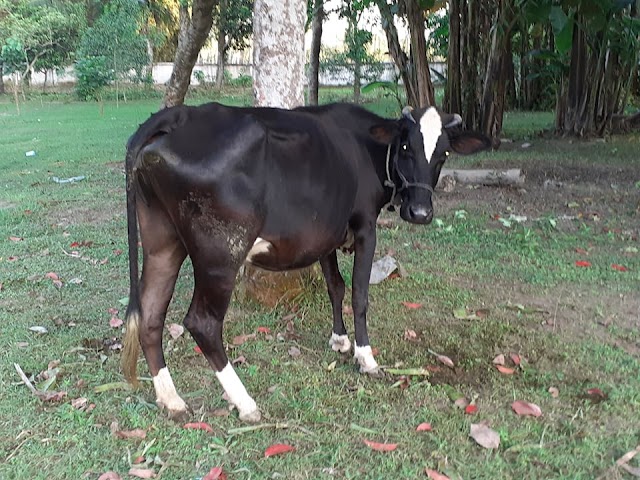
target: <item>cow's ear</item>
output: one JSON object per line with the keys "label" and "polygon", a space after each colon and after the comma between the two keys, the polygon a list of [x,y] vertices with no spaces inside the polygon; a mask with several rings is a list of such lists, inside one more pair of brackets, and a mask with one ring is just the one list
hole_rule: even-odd
{"label": "cow's ear", "polygon": [[375,125],[371,127],[369,131],[372,138],[377,142],[386,145],[388,145],[392,143],[399,133],[399,125],[395,122],[387,122],[387,123]]}
{"label": "cow's ear", "polygon": [[460,132],[450,134],[449,138],[450,146],[454,152],[464,155],[469,155],[491,148],[492,144],[491,140],[486,135],[476,132]]}

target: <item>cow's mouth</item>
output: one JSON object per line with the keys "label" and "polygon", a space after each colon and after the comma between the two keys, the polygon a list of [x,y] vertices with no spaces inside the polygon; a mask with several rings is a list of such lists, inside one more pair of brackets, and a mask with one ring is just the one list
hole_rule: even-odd
{"label": "cow's mouth", "polygon": [[405,204],[403,203],[400,210],[400,214],[402,219],[408,222],[416,224],[429,224],[433,218],[433,207],[420,204]]}

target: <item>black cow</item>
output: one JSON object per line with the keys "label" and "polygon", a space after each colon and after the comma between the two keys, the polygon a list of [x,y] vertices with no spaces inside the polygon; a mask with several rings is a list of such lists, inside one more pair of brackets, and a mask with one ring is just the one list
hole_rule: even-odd
{"label": "black cow", "polygon": [[[486,136],[457,130],[461,120],[458,115],[441,114],[434,108],[408,111],[398,120],[387,120],[350,103],[285,110],[269,108],[234,108],[213,103],[196,107],[182,106],[163,110],[150,117],[129,140],[126,160],[129,257],[131,282],[123,363],[126,379],[135,383],[139,341],[152,375],[158,403],[173,416],[185,413],[188,407],[177,393],[164,360],[162,345],[163,325],[180,267],[187,256],[192,260],[195,282],[192,301],[184,322],[243,420],[258,421],[261,414],[228,360],[222,340],[223,322],[241,264],[246,261],[268,270],[296,269],[320,262],[332,304],[333,329],[329,344],[334,351],[347,352],[352,347],[341,315],[345,284],[337,266],[336,250],[347,246],[355,251],[352,302],[355,321],[355,358],[362,372],[375,373],[379,369],[371,351],[366,324],[369,279],[376,242],[376,219],[384,205],[399,205],[402,219],[423,225],[433,220],[432,195],[443,163],[451,151],[468,154],[491,146]],[[138,224],[142,243],[143,267],[140,282],[138,276]]]}

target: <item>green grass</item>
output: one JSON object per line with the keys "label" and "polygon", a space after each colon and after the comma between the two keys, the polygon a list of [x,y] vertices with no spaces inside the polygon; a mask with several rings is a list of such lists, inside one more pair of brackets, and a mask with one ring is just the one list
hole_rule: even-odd
{"label": "green grass", "polygon": [[[394,225],[379,230],[378,257],[390,249],[410,275],[371,287],[370,334],[381,364],[433,368],[431,379],[411,378],[407,389],[393,386],[397,378],[372,379],[359,375],[350,357],[336,355],[326,347],[331,328],[329,304],[323,287],[302,297],[296,305],[295,334],[279,340],[261,335],[228,352],[232,359],[244,354],[247,362],[236,369],[264,413],[263,422],[287,424],[288,428],[232,433],[241,425],[235,413],[220,417],[215,410],[227,408],[219,384],[187,334],[173,342],[165,335],[166,356],[179,390],[194,410],[192,420],[209,422],[215,432],[184,430],[155,407],[150,381],[137,391],[113,390],[96,394],[93,387],[122,380],[118,353],[94,345],[120,338],[122,331],[109,327],[110,308],[125,312],[120,300],[128,294],[123,161],[126,139],[160,104],[157,97],[103,106],[79,103],[61,98],[26,102],[19,117],[8,98],[0,99],[0,294],[0,479],[95,479],[104,471],[115,470],[125,479],[132,460],[144,452],[148,465],[166,479],[202,478],[214,465],[223,465],[230,479],[305,478],[385,479],[390,478],[425,478],[426,466],[463,479],[565,479],[626,478],[614,461],[640,443],[637,415],[640,410],[640,366],[637,316],[640,257],[631,250],[638,246],[637,179],[618,179],[619,190],[581,183],[556,200],[536,182],[526,184],[529,193],[500,189],[459,189],[454,197],[439,193],[436,207],[442,226],[419,227],[402,223],[395,214],[384,213]],[[534,131],[553,121],[549,114],[508,114],[504,129],[510,138],[535,143],[531,150],[518,145],[468,159],[454,159],[453,164],[504,167],[525,166],[532,177],[562,167],[599,168],[605,158],[612,168],[638,168],[637,136],[615,138],[605,143],[577,143],[532,137]],[[288,309],[266,309],[238,295],[233,302],[224,328],[227,341],[266,325],[274,334],[286,332]],[[45,403],[35,398],[19,381],[13,363],[35,376],[57,358],[61,370],[52,389],[68,392],[63,402]],[[181,323],[191,296],[192,274],[185,264],[167,321]],[[501,435],[501,447],[495,451],[484,450],[469,438],[469,424],[485,420]],[[500,375],[490,363],[498,353],[518,352],[527,364],[513,376]],[[515,416],[509,406],[518,398],[541,406],[544,415],[536,419]],[[452,392],[477,399],[478,414],[466,415],[451,402]],[[120,440],[110,432],[114,421],[124,430],[146,429],[146,439]],[[280,457],[263,459],[264,449],[275,443],[290,443],[298,450]],[[488,309],[488,315],[476,320],[454,319],[453,309]],[[393,453],[374,452],[363,444],[362,439],[399,444]],[[524,225],[503,226],[494,215],[508,216],[510,212],[529,216]],[[394,111],[392,100],[371,98],[368,106],[380,113]],[[454,370],[439,366],[427,349],[450,356],[457,365]],[[588,249],[591,268],[576,268],[576,247]],[[69,401],[85,396],[96,407],[89,412],[74,409]],[[595,387],[607,393],[607,401],[596,403],[585,397],[586,390]],[[509,308],[509,303],[538,308],[548,313],[525,313]],[[84,175],[85,180],[59,185],[51,178]],[[339,256],[348,284],[352,257]],[[416,433],[414,427],[425,421],[432,423],[434,432]],[[323,98],[335,100],[349,92],[323,91]],[[236,104],[248,101],[245,94],[219,100]],[[417,332],[416,343],[403,339],[406,328]],[[423,303],[419,310],[406,310],[402,301]],[[60,289],[45,274],[55,272],[63,283]],[[287,352],[294,345],[303,353],[295,360]],[[45,326],[47,334],[30,332],[31,326]],[[612,270],[611,263],[626,265],[628,272]],[[548,395],[551,385],[560,390],[558,399]],[[597,209],[599,222],[586,214]],[[565,221],[561,215],[583,213]],[[146,366],[140,361],[140,374],[147,375]]]}

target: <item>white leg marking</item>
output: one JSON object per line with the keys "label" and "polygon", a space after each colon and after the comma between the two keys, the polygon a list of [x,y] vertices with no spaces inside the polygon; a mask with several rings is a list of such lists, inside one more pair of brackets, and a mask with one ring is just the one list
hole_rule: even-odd
{"label": "white leg marking", "polygon": [[372,353],[371,345],[360,347],[356,344],[354,350],[354,357],[360,366],[360,373],[378,373],[379,367]]}
{"label": "white leg marking", "polygon": [[349,351],[351,347],[351,343],[347,335],[339,335],[333,332],[329,341],[329,345],[333,351],[344,353]]}
{"label": "white leg marking", "polygon": [[187,405],[184,401],[178,394],[176,390],[170,374],[168,368],[165,367],[159,370],[158,375],[153,377],[153,382],[157,398],[156,402],[161,408],[165,408],[169,411],[171,415],[182,413],[187,411]]}
{"label": "white leg marking", "polygon": [[254,257],[259,254],[269,253],[270,249],[273,245],[271,243],[259,237],[255,240],[254,244],[250,250],[247,255],[247,262],[251,262]]}
{"label": "white leg marking", "polygon": [[216,373],[218,380],[229,398],[231,403],[236,406],[239,412],[239,418],[244,421],[251,422],[256,422],[260,421],[261,415],[254,400],[250,397],[241,381],[230,363],[227,363],[223,370]]}
{"label": "white leg marking", "polygon": [[442,123],[440,115],[435,108],[431,107],[425,111],[420,120],[420,130],[422,134],[425,154],[427,162],[429,163],[436,147],[438,139],[442,133]]}

